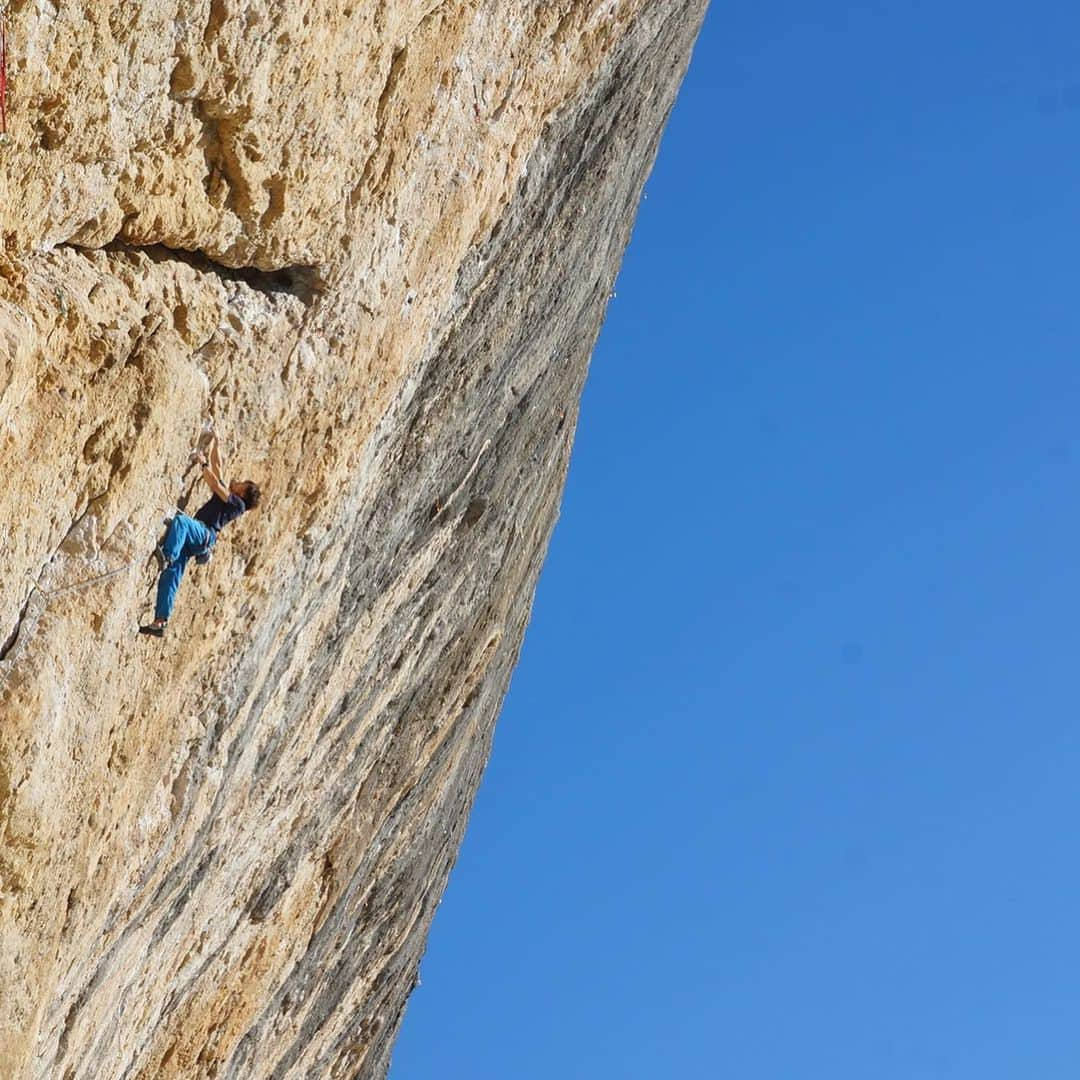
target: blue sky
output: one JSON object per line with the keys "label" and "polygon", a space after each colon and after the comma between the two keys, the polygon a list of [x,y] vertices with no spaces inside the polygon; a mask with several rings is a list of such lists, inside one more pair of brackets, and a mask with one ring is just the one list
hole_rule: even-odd
{"label": "blue sky", "polygon": [[592,369],[564,505],[524,649],[461,856],[439,913],[391,1070],[392,1080],[793,1080],[1073,1079],[1080,1058],[1077,805],[1080,561],[1077,253],[1080,248],[1080,9],[1065,3],[823,3],[714,4],[652,178]]}

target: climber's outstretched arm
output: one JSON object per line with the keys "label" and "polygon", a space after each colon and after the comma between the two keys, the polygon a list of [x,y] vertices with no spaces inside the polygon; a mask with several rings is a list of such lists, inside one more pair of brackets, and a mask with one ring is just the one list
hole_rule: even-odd
{"label": "climber's outstretched arm", "polygon": [[[219,474],[220,460],[216,460],[217,468],[208,463],[205,455],[198,451],[196,458],[202,469],[202,476],[215,495],[227,502],[230,494]],[[218,457],[212,449],[212,460]]]}
{"label": "climber's outstretched arm", "polygon": [[221,461],[218,437],[216,433],[212,433],[209,448],[209,463],[212,471],[222,485],[225,486],[224,473]]}

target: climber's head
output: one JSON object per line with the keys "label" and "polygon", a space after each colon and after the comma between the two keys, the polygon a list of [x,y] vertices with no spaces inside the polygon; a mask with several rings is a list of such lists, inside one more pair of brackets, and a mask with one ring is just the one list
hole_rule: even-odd
{"label": "climber's head", "polygon": [[252,481],[233,481],[229,487],[231,493],[240,497],[244,502],[246,509],[251,510],[258,506],[261,496],[260,488]]}

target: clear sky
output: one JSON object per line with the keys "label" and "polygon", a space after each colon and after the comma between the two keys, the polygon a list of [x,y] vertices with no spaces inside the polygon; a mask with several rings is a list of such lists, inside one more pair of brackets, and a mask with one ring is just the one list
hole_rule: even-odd
{"label": "clear sky", "polygon": [[1080,1063],[1079,837],[1080,543],[1080,10],[1074,2],[778,2],[714,4],[654,173],[591,373],[565,501],[530,629],[462,853],[436,921],[390,1074],[397,1080],[1075,1080]]}

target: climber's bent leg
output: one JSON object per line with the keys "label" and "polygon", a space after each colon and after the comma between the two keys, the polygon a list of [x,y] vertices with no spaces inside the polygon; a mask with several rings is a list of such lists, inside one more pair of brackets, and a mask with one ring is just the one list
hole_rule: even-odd
{"label": "climber's bent leg", "polygon": [[186,543],[191,539],[194,529],[202,529],[201,524],[183,513],[178,512],[173,518],[169,526],[164,540],[160,546],[166,563],[173,563],[179,558]]}
{"label": "climber's bent leg", "polygon": [[205,551],[213,540],[213,535],[204,524],[183,514],[177,514],[170,526],[161,549],[167,564],[159,579],[154,623],[160,627],[168,620],[174,605],[178,589],[189,559]]}

